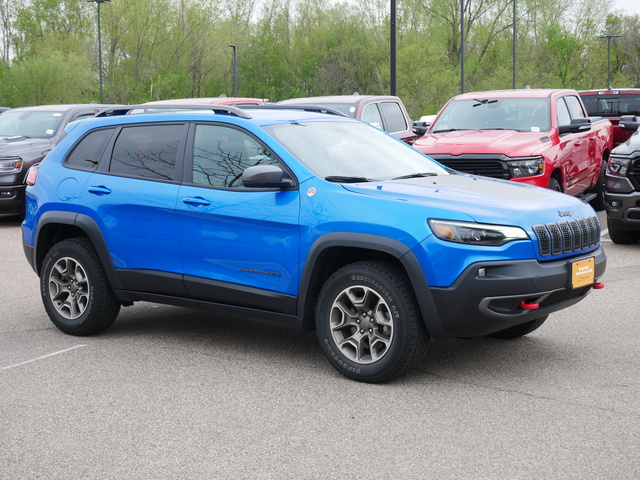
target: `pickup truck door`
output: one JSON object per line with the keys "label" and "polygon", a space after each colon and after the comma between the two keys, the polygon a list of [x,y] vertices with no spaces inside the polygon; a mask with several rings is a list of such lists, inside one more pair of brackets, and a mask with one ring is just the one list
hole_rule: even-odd
{"label": "pickup truck door", "polygon": [[[566,133],[560,136],[559,160],[563,170],[565,180],[564,191],[570,195],[576,195],[584,191],[588,185],[588,181],[591,177],[590,161],[589,152],[590,147],[589,138],[592,136],[587,132],[580,132],[578,133]],[[585,114],[577,97],[573,96],[565,96],[557,99],[556,106],[557,126],[570,124],[572,119],[577,118],[584,118]]]}
{"label": "pickup truck door", "polygon": [[[254,136],[241,129],[213,123],[192,125],[185,154],[184,182],[178,193],[177,212],[185,285],[190,296],[203,300],[241,305],[249,297],[255,302],[261,298],[264,304],[244,305],[276,310],[282,307],[297,293],[299,272],[299,215],[300,203],[298,190],[284,190],[273,188],[247,188],[242,185],[241,175],[246,168],[256,165],[281,165],[280,160]],[[279,302],[284,305],[270,305]]]}

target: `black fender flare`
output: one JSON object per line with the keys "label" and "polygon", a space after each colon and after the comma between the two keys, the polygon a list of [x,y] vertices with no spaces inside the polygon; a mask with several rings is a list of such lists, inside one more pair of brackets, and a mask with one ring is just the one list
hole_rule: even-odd
{"label": "black fender flare", "polygon": [[406,271],[416,296],[424,323],[431,336],[435,338],[449,338],[442,326],[432,294],[426,278],[417,258],[410,248],[400,241],[386,237],[370,234],[347,232],[331,232],[317,239],[310,248],[301,276],[297,310],[297,316],[302,319],[303,328],[310,328],[309,312],[305,310],[308,303],[307,297],[310,293],[318,261],[322,253],[328,249],[336,247],[365,249],[384,253],[396,259]]}
{"label": "black fender flare", "polygon": [[82,230],[93,244],[100,259],[108,279],[113,289],[116,290],[123,289],[111,257],[99,227],[95,221],[89,216],[73,212],[57,211],[47,211],[39,218],[34,245],[32,265],[38,274],[39,273],[41,256],[38,245],[41,239],[42,229],[49,225],[55,224],[72,226]]}

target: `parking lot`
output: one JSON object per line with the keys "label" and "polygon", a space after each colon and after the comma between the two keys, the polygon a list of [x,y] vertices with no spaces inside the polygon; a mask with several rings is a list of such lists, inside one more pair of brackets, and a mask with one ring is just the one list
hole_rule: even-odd
{"label": "parking lot", "polygon": [[123,309],[116,323],[100,336],[75,337],[62,334],[50,323],[40,300],[38,279],[24,258],[18,221],[0,218],[0,290],[3,296],[0,324],[0,479],[128,478],[265,479],[640,479],[640,342],[639,327],[640,245],[615,245],[603,234],[608,261],[604,290],[595,291],[579,304],[551,316],[544,326],[527,337],[513,341],[485,339],[433,342],[425,363],[401,380],[383,385],[360,384],[339,375],[325,359],[313,332],[302,332],[249,318],[227,317],[189,309],[142,303]]}

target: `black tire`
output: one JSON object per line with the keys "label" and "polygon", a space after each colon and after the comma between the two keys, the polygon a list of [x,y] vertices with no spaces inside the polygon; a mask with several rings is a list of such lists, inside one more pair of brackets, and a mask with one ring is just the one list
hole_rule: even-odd
{"label": "black tire", "polygon": [[597,211],[601,211],[605,210],[605,201],[604,196],[605,192],[604,188],[605,180],[605,175],[607,164],[606,160],[602,162],[601,169],[596,186],[592,189],[592,193],[596,193],[596,197],[590,201],[590,205]]}
{"label": "black tire", "polygon": [[40,276],[41,294],[46,312],[56,327],[68,334],[82,336],[98,333],[106,329],[115,321],[120,309],[120,305],[113,293],[98,255],[90,242],[84,238],[70,238],[55,244],[45,256]]}
{"label": "black tire", "polygon": [[514,339],[519,338],[532,332],[537,329],[545,322],[549,315],[544,316],[539,318],[522,324],[499,331],[487,336],[494,338],[507,339]]}
{"label": "black tire", "polygon": [[607,219],[607,223],[608,233],[612,241],[617,244],[633,244],[637,243],[640,239],[640,231],[636,231],[630,230],[619,229]]}
{"label": "black tire", "polygon": [[413,290],[405,272],[394,264],[382,261],[362,261],[345,266],[334,272],[324,285],[318,299],[316,311],[316,328],[321,347],[332,365],[342,374],[352,379],[363,382],[378,383],[389,381],[406,373],[424,358],[430,339],[423,322]]}
{"label": "black tire", "polygon": [[560,183],[555,177],[551,177],[549,181],[548,189],[559,192],[563,191]]}

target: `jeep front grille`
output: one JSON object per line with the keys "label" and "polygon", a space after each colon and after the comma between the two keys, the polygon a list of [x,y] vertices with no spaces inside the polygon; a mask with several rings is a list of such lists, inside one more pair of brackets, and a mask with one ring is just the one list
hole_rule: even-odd
{"label": "jeep front grille", "polygon": [[600,239],[600,225],[596,215],[575,220],[571,220],[543,225],[537,225],[533,226],[539,245],[539,251],[541,256],[557,255],[575,252],[585,249],[598,244]]}

